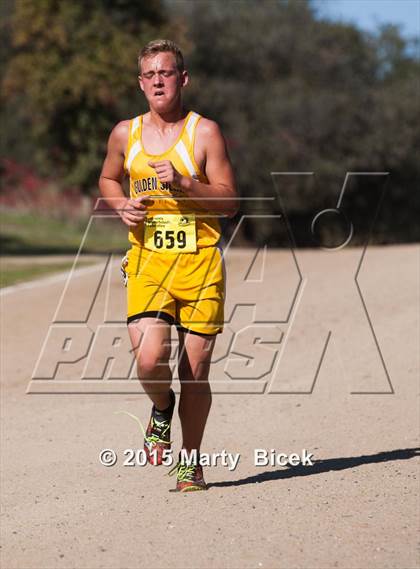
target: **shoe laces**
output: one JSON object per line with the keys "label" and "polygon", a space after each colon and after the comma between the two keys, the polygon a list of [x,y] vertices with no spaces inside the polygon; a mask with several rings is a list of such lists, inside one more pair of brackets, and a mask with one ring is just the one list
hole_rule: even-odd
{"label": "shoe laces", "polygon": [[147,435],[142,423],[138,417],[126,411],[116,411],[115,414],[123,414],[127,415],[136,421],[140,427],[142,433],[145,441],[149,443],[161,443],[172,444],[172,441],[163,440],[161,437],[166,433],[170,426],[170,422],[164,420],[160,422],[152,417],[153,421],[153,427],[157,425],[159,430],[165,427],[157,433],[152,433],[149,435]]}
{"label": "shoe laces", "polygon": [[159,442],[164,443],[168,443],[169,441],[163,438],[167,432],[170,428],[171,424],[170,420],[159,421],[152,417],[152,432],[149,436],[145,434],[145,440],[148,442],[152,442],[156,443]]}
{"label": "shoe laces", "polygon": [[176,466],[169,471],[168,475],[171,476],[176,472],[177,474],[177,480],[181,482],[185,482],[194,481],[198,466],[196,465],[186,465],[179,462]]}

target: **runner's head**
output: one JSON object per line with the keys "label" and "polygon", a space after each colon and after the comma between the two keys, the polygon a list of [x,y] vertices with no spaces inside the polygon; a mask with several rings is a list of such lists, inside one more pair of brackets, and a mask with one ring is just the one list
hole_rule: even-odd
{"label": "runner's head", "polygon": [[181,90],[188,82],[188,76],[187,72],[184,68],[184,62],[182,54],[178,46],[173,41],[161,39],[149,42],[141,51],[138,58],[139,74],[139,84],[151,108],[159,112],[168,112],[180,105],[181,101]]}

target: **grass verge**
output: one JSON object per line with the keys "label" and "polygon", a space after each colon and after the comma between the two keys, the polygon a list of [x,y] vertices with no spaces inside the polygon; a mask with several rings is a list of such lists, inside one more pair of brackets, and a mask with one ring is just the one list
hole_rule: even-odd
{"label": "grass verge", "polygon": [[89,219],[70,220],[60,219],[43,214],[13,210],[2,210],[0,214],[1,255],[33,255],[76,254],[83,241],[82,254],[121,253],[129,248],[128,237],[128,231],[120,219],[111,216],[105,217],[96,216]]}
{"label": "grass verge", "polygon": [[[73,265],[73,261],[48,263],[42,264],[38,263],[34,264],[28,261],[28,263],[16,265],[15,263],[11,263],[3,258],[0,265],[0,288],[2,288],[16,284],[29,281],[41,277],[51,274],[55,274],[64,271],[69,271]],[[78,267],[91,265],[93,262],[82,262],[78,261]]]}

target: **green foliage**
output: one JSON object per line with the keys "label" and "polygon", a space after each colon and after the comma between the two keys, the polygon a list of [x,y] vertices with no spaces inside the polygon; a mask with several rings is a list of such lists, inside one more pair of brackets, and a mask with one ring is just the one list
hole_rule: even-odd
{"label": "green foliage", "polygon": [[[220,123],[227,138],[241,194],[246,197],[268,197],[275,194],[271,171],[315,171],[316,184],[298,177],[282,181],[281,192],[294,223],[308,226],[308,221],[322,207],[334,207],[347,171],[387,171],[391,173],[384,205],[378,220],[377,234],[383,242],[420,239],[420,225],[413,220],[420,215],[420,165],[415,152],[420,148],[419,113],[419,62],[415,45],[403,38],[396,27],[386,26],[371,35],[355,27],[318,19],[313,3],[308,0],[187,1],[105,0],[80,2],[9,0],[3,4],[4,21],[0,43],[0,58],[5,71],[2,87],[3,154],[19,159],[59,181],[64,189],[69,183],[94,192],[108,134],[115,123],[147,109],[137,86],[137,53],[144,42],[156,37],[169,37],[181,43],[192,80],[186,92],[186,104]],[[284,236],[276,220],[255,220],[247,226],[247,237],[258,243],[284,244]],[[367,217],[372,215],[372,196],[366,184],[348,197],[349,209]],[[261,200],[257,203],[244,202],[242,213],[277,213],[280,206]],[[360,243],[365,234],[355,235]]]}
{"label": "green foliage", "polygon": [[[190,63],[194,80],[189,95],[190,104],[221,122],[228,139],[242,195],[250,197],[265,197],[274,195],[272,171],[314,171],[317,180],[312,184],[302,177],[282,178],[280,192],[294,223],[305,224],[308,229],[313,215],[322,208],[335,206],[347,171],[390,171],[391,177],[378,228],[382,241],[420,238],[419,224],[406,225],[416,212],[420,214],[420,193],[414,191],[420,180],[420,166],[414,154],[419,147],[419,130],[414,117],[418,116],[419,104],[418,91],[419,61],[409,55],[407,42],[393,26],[384,27],[377,35],[370,35],[352,26],[317,20],[310,2],[253,2],[225,3],[214,0],[185,10],[194,50]],[[258,243],[284,244],[282,229],[276,220],[254,220],[248,227],[248,236]],[[357,208],[359,214],[372,217],[373,209],[368,187],[360,188],[346,199],[350,210]],[[244,213],[273,212],[272,202],[243,202]],[[310,245],[309,230],[302,241]],[[364,239],[364,233],[355,236],[359,244]],[[203,28],[215,32],[203,34]],[[411,187],[410,195],[402,196]]]}
{"label": "green foliage", "polygon": [[[33,161],[43,174],[59,177],[64,185],[69,184],[91,189],[95,186],[109,131],[121,117],[122,108],[136,114],[141,98],[137,95],[137,55],[142,44],[154,37],[163,20],[159,1],[144,0],[135,2],[103,0],[96,2],[64,2],[57,0],[19,0],[15,5],[8,29],[11,52],[3,82],[2,94],[7,108],[7,115],[13,115],[26,134],[20,132],[21,137],[29,136]],[[13,147],[14,136],[12,131],[6,145]]]}

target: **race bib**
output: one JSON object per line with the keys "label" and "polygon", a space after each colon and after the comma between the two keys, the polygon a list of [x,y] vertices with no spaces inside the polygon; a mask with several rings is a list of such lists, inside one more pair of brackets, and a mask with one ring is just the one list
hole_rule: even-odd
{"label": "race bib", "polygon": [[189,252],[194,252],[197,250],[196,233],[196,223],[194,214],[159,214],[145,219],[144,224],[144,246],[149,249],[162,252],[172,252],[176,253]]}

